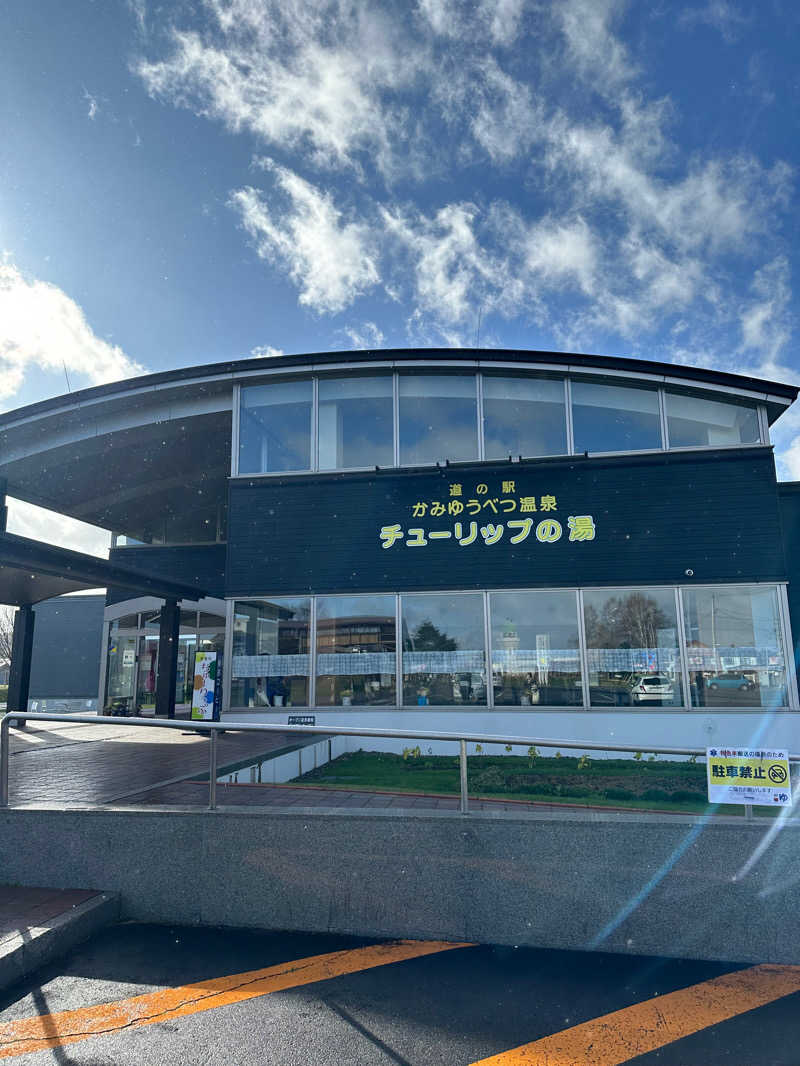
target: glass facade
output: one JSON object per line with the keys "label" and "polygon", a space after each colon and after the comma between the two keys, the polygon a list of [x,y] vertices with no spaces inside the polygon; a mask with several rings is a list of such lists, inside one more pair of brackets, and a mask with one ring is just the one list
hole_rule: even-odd
{"label": "glass facade", "polygon": [[483,599],[480,593],[440,594],[406,594],[401,599],[404,703],[419,705],[486,705],[486,666]]}
{"label": "glass facade", "polygon": [[581,704],[582,700],[578,615],[576,593],[568,591],[532,591],[528,592],[494,592],[490,594],[491,646],[494,706],[529,705],[568,706]]}
{"label": "glass facade", "polygon": [[[131,614],[109,623],[109,637],[106,678],[106,706],[110,711],[154,709],[159,662],[160,626],[160,609]],[[224,648],[225,618],[223,614],[213,614],[190,609],[180,609],[180,618],[175,691],[175,701],[178,706],[191,706],[194,681],[195,655],[198,650],[223,652]]]}
{"label": "glass facade", "polygon": [[787,705],[787,686],[784,643],[781,630],[777,590],[774,586],[721,587],[686,590],[683,599],[688,663],[692,705],[696,707],[734,706],[782,707]]}
{"label": "glass facade", "polygon": [[371,596],[321,596],[317,600],[316,641],[316,706],[381,705],[394,705],[396,701],[396,637],[395,598],[391,595]]}
{"label": "glass facade", "polygon": [[[646,710],[685,707],[754,708],[788,706],[788,683],[778,585],[718,586],[697,588],[658,587],[554,590],[344,595],[237,601],[234,606],[231,708],[300,706],[335,707],[526,707]],[[400,686],[397,682],[396,611],[400,616]],[[315,700],[311,700],[311,669],[315,676]],[[687,702],[684,678],[688,672],[690,696]],[[316,611],[316,625],[312,634],[312,611]]]}
{"label": "glass facade", "polygon": [[394,464],[393,423],[393,384],[391,375],[371,376],[324,377],[319,380],[318,442],[319,470],[361,467],[374,465],[387,466]]}
{"label": "glass facade", "polygon": [[496,459],[567,454],[567,443],[564,380],[525,375],[504,376],[484,375],[483,380],[483,419],[485,459]]}
{"label": "glass facade", "polygon": [[[737,446],[762,441],[758,404],[751,401],[691,394],[680,390],[617,383],[543,371],[467,373],[404,372],[327,374],[242,386],[239,413],[238,473],[245,475],[386,467],[571,454],[660,450],[665,448]],[[667,437],[662,432],[662,396]],[[219,515],[216,524],[223,529],[225,516]],[[572,404],[567,410],[567,385]]]}
{"label": "glass facade", "polygon": [[665,395],[668,434],[670,447],[721,446],[754,443],[760,442],[758,411],[755,404],[715,400],[666,390]]}
{"label": "glass facade", "polygon": [[311,379],[300,379],[248,387],[242,390],[239,436],[239,470],[243,473],[304,471],[311,469],[311,451],[312,429],[311,421],[313,388]]}
{"label": "glass facade", "polygon": [[683,703],[675,595],[672,589],[642,588],[633,590],[591,590],[583,592],[585,634],[587,650],[590,702],[592,706],[679,706]]}
{"label": "glass facade", "polygon": [[657,390],[579,381],[572,381],[572,408],[575,452],[613,452],[662,448],[662,440],[658,395]]}
{"label": "glass facade", "polygon": [[236,602],[234,613],[231,674],[231,705],[247,707],[278,707],[307,704],[309,699],[310,637],[311,602],[308,597],[282,597],[273,599]]}
{"label": "glass facade", "polygon": [[476,379],[474,375],[432,375],[401,375],[399,379],[399,422],[400,464],[413,466],[445,461],[464,461],[478,458],[477,405]]}

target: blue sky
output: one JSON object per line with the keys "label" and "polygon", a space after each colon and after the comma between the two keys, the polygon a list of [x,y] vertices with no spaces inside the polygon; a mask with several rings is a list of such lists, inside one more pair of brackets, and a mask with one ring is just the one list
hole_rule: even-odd
{"label": "blue sky", "polygon": [[[0,406],[8,408],[65,391],[65,366],[72,388],[148,371],[270,352],[454,344],[480,345],[599,352],[699,364],[800,381],[794,345],[798,232],[796,185],[800,146],[799,8],[783,0],[629,4],[599,0],[386,3],[247,0],[158,3],[142,0],[4,0],[0,15]],[[784,476],[800,477],[800,420],[789,415],[777,437]]]}

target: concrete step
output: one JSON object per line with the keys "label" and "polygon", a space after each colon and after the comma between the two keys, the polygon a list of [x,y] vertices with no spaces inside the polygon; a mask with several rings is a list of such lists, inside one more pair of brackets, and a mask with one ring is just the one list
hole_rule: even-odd
{"label": "concrete step", "polygon": [[95,890],[57,890],[0,884],[0,989],[6,988],[23,979],[44,964],[52,961],[105,926],[118,920],[120,912],[119,895]]}

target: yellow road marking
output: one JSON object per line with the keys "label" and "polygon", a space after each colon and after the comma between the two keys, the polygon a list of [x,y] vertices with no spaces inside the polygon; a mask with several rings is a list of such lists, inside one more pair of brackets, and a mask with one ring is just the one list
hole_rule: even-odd
{"label": "yellow road marking", "polygon": [[0,1060],[78,1042],[92,1036],[127,1029],[138,1028],[285,990],[388,964],[473,945],[432,941],[398,941],[304,958],[257,970],[149,993],[123,1000],[0,1024]]}
{"label": "yellow road marking", "polygon": [[627,1007],[508,1051],[476,1062],[471,1066],[615,1066],[711,1026],[800,990],[800,966],[760,965],[710,980]]}

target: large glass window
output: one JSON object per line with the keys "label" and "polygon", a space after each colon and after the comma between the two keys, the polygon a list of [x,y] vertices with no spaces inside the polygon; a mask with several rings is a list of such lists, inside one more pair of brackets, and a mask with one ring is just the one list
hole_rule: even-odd
{"label": "large glass window", "polygon": [[520,375],[498,377],[486,375],[483,379],[483,411],[485,459],[499,459],[511,456],[536,456],[567,453],[566,420],[563,379],[538,378]]}
{"label": "large glass window", "polygon": [[588,590],[583,593],[590,701],[592,706],[629,705],[645,707],[683,705],[675,597],[673,589],[642,588],[634,590]]}
{"label": "large glass window", "polygon": [[109,627],[109,636],[106,683],[106,710],[131,710],[134,702],[138,645],[138,615],[133,614],[112,621]]}
{"label": "large glass window", "polygon": [[400,462],[404,465],[419,465],[437,462],[470,460],[478,458],[476,379],[474,375],[401,375],[399,379],[399,406]]}
{"label": "large glass window", "polygon": [[406,705],[486,705],[486,672],[483,597],[479,592],[458,594],[415,594],[402,596],[403,676],[403,700]]}
{"label": "large glass window", "polygon": [[297,380],[244,387],[241,391],[241,405],[239,455],[239,472],[253,473],[309,470],[311,465],[312,380]]}
{"label": "large glass window", "polygon": [[527,592],[496,592],[490,594],[492,646],[492,671],[495,705],[541,705],[556,706],[582,704],[582,697],[576,593],[564,591],[531,591]]}
{"label": "large glass window", "polygon": [[665,395],[669,441],[670,447],[713,446],[757,443],[761,440],[757,407],[753,404],[727,402],[667,391]]}
{"label": "large glass window", "polygon": [[660,448],[662,444],[658,395],[656,390],[579,381],[573,381],[571,386],[574,446],[576,452],[612,452]]}
{"label": "large glass window", "polygon": [[366,377],[320,377],[318,389],[319,406],[318,431],[319,468],[323,470],[339,468],[394,465],[393,434],[393,400],[392,379],[389,375]]}
{"label": "large glass window", "polygon": [[721,587],[685,589],[683,594],[686,640],[692,704],[699,707],[730,706],[782,707],[787,705],[785,655],[779,620],[778,593],[776,586]]}
{"label": "large glass window", "polygon": [[316,701],[317,706],[394,705],[396,698],[396,640],[395,597],[391,595],[369,596],[325,596],[317,598]]}
{"label": "large glass window", "polygon": [[268,600],[235,602],[232,661],[231,707],[268,707],[305,706],[308,702],[310,599],[306,597],[281,597]]}

